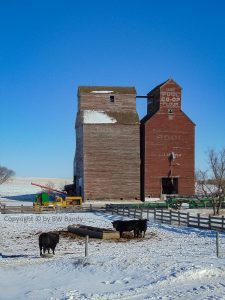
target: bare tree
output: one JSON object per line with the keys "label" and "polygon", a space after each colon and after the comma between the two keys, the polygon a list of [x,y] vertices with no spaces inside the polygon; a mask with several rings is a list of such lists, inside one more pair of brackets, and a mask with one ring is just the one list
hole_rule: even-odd
{"label": "bare tree", "polygon": [[199,170],[196,174],[196,190],[197,194],[201,194],[203,195],[212,201],[214,215],[219,214],[220,212],[221,206],[225,196],[225,148],[218,152],[213,149],[209,150],[208,155],[208,164],[209,170],[205,171]]}
{"label": "bare tree", "polygon": [[5,167],[0,165],[0,184],[3,184],[5,182],[11,177],[15,175],[15,172],[14,171],[9,169]]}

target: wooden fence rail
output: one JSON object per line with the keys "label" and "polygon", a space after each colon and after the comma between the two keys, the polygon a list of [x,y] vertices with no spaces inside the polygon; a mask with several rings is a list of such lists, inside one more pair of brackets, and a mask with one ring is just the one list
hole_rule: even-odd
{"label": "wooden fence rail", "polygon": [[174,211],[170,210],[154,208],[155,209],[147,208],[136,208],[119,205],[106,205],[106,211],[111,212],[111,214],[116,214],[130,217],[135,218],[145,218],[150,219],[150,215],[153,216],[155,222],[170,224],[180,225],[188,227],[193,227],[203,229],[211,229],[216,230],[225,231],[224,216],[213,216],[209,215],[208,217],[202,216],[198,213],[197,215],[192,215],[188,212],[186,213],[178,211]]}
{"label": "wooden fence rail", "polygon": [[5,214],[14,214],[18,213],[27,214],[54,213],[67,213],[86,212],[92,212],[99,211],[97,212],[104,211],[105,213],[105,207],[103,206],[96,206],[90,205],[85,207],[77,206],[57,207],[53,207],[43,206],[38,209],[35,210],[33,206],[26,206],[22,205],[12,206],[8,206],[3,204],[1,205],[0,206],[0,213]]}

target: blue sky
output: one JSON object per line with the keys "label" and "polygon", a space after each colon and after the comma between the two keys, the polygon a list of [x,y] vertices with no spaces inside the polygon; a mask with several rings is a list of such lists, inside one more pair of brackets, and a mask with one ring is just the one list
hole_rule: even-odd
{"label": "blue sky", "polygon": [[[57,177],[72,177],[75,146],[75,133],[74,126],[77,107],[76,94],[78,85],[108,85],[135,86],[139,95],[143,95],[168,78],[172,78],[183,87],[182,109],[196,124],[196,168],[206,168],[206,153],[209,148],[221,149],[225,143],[225,0],[211,1],[181,1],[177,0],[139,1],[114,0],[108,1],[43,0],[33,1],[0,0],[0,155],[0,164],[15,170],[17,176]],[[140,117],[144,117],[146,110],[146,100],[137,100],[137,107]]]}

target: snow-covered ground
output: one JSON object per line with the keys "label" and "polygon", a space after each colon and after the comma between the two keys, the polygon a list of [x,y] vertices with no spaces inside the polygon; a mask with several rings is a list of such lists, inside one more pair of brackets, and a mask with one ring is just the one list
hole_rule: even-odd
{"label": "snow-covered ground", "polygon": [[[69,224],[83,224],[95,226],[112,228],[111,222],[122,217],[101,213],[71,213],[69,214],[0,214],[0,225],[1,229],[0,244],[0,299],[30,299],[35,300],[52,299],[146,299],[225,299],[225,257],[216,258],[215,232],[190,228],[185,228],[161,224],[154,224],[152,219],[148,223],[148,230],[145,239],[129,239],[125,238],[118,240],[106,241],[94,239],[90,239],[89,246],[89,256],[84,258],[84,239],[74,238],[61,233],[59,242],[57,246],[55,256],[51,258],[43,258],[39,256],[38,239],[39,233],[54,230],[66,230]],[[221,252],[225,252],[225,236],[220,234]]]}

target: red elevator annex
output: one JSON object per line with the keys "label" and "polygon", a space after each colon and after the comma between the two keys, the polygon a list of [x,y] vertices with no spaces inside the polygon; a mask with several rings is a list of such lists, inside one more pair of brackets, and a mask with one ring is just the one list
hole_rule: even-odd
{"label": "red elevator annex", "polygon": [[194,195],[194,161],[195,139],[195,125],[181,109],[181,88],[174,80],[170,79],[159,85],[147,94],[147,115],[141,121],[140,135],[141,137],[141,196],[143,201],[147,197],[158,197],[164,194]]}

